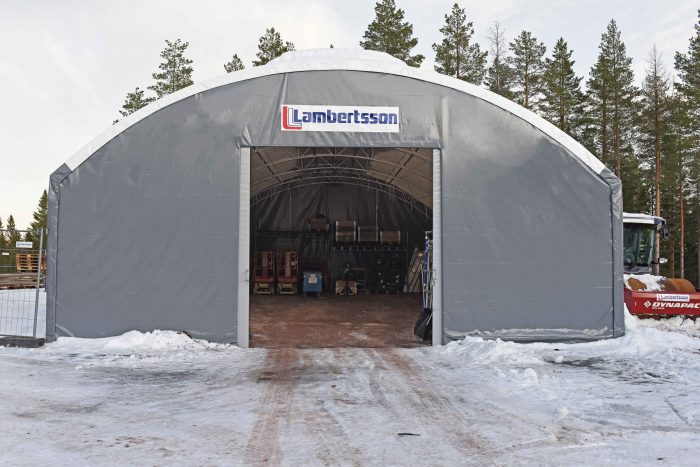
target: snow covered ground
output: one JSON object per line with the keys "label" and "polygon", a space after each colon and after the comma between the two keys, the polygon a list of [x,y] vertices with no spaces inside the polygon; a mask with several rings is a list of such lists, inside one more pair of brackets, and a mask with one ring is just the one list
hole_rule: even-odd
{"label": "snow covered ground", "polygon": [[621,339],[583,344],[518,344],[472,338],[439,348],[399,349],[244,349],[195,341],[175,332],[130,333],[114,338],[93,340],[64,338],[41,349],[0,348],[0,463],[11,465],[62,464],[116,465],[192,464],[253,465],[364,465],[557,464],[696,465],[700,454],[700,341],[695,323],[642,321],[628,316],[628,334]]}

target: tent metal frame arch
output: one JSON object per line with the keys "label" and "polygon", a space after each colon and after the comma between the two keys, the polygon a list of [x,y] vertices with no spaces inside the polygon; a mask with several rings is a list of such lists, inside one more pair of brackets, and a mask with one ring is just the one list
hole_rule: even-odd
{"label": "tent metal frame arch", "polygon": [[[287,192],[300,187],[316,185],[339,184],[356,186],[375,190],[393,197],[409,206],[422,214],[428,219],[432,219],[432,209],[406,192],[392,185],[388,185],[368,177],[351,177],[335,175],[320,176],[315,176],[291,179],[271,186],[251,197],[251,207],[256,206],[265,201],[282,193]],[[432,197],[432,189],[430,194]]]}
{"label": "tent metal frame arch", "polygon": [[[251,187],[252,188],[256,186],[279,176],[300,171],[326,167],[333,168],[351,168],[342,166],[342,162],[349,161],[362,161],[391,166],[400,170],[395,174],[386,174],[368,167],[358,167],[357,169],[375,173],[383,175],[390,176],[392,180],[397,178],[400,172],[407,171],[423,179],[428,182],[432,183],[432,178],[416,170],[407,167],[406,164],[398,164],[390,161],[373,158],[369,156],[365,156],[338,154],[315,154],[311,155],[303,155],[296,157],[292,157],[270,161],[265,161],[261,158],[263,165],[252,169],[251,174],[264,169],[290,162],[300,161],[300,167],[294,170],[285,172],[271,172],[271,176],[256,181]],[[334,159],[343,157],[341,164],[324,166],[304,166],[302,161],[309,160],[320,160],[326,158]],[[427,164],[432,164],[432,160],[428,160]],[[407,184],[413,182],[406,180]],[[258,149],[254,150],[257,154]],[[400,178],[398,180],[405,180]]]}
{"label": "tent metal frame arch", "polygon": [[[280,192],[275,187],[279,185],[287,185],[283,192],[296,186],[293,182],[313,179],[318,184],[317,179],[328,178],[328,183],[342,183],[348,179],[352,185],[371,186],[378,190],[396,197],[412,206],[417,203],[431,207],[425,200],[432,200],[432,173],[425,174],[406,166],[414,156],[430,162],[427,169],[432,170],[432,160],[419,153],[423,149],[418,148],[414,151],[395,151],[402,154],[402,164],[374,158],[374,148],[369,148],[369,155],[359,156],[358,151],[367,154],[366,148],[329,148],[319,153],[316,148],[296,148],[296,156],[279,159],[267,153],[271,148],[253,148],[252,153],[257,155],[263,164],[251,169],[251,192],[255,204],[269,197],[267,193]],[[415,186],[415,182],[399,175],[415,175],[424,180],[429,187],[418,190],[412,190],[405,188]],[[299,162],[288,170],[282,171],[273,170],[277,165]],[[254,173],[266,170],[270,173],[263,178],[255,177]],[[378,164],[389,167],[389,171],[383,172],[371,165]],[[320,163],[305,165],[305,161],[317,161]],[[346,149],[353,149],[354,154],[345,154]],[[273,148],[273,150],[280,150],[292,153],[285,148]],[[396,190],[401,192],[400,196],[396,195]],[[260,198],[257,193],[264,193]],[[263,189],[256,189],[262,185]],[[387,150],[394,151],[393,147]]]}

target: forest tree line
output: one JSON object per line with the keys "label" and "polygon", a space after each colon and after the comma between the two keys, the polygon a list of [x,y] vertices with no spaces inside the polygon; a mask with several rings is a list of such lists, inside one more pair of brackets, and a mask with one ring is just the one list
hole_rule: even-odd
{"label": "forest tree line", "polygon": [[[695,25],[695,34],[690,38],[687,51],[676,51],[673,65],[675,80],[654,44],[650,44],[645,75],[638,86],[621,30],[612,18],[598,43],[598,56],[587,77],[578,76],[574,70],[574,53],[563,36],[550,49],[530,31],[524,30],[511,38],[497,21],[490,29],[485,48],[474,39],[474,23],[468,19],[465,9],[455,3],[445,15],[441,41],[432,45],[435,71],[484,87],[537,113],[581,143],[622,180],[624,209],[628,212],[643,212],[665,217],[670,229],[670,239],[660,244],[660,255],[669,259],[660,272],[671,277],[687,277],[700,283],[700,57],[700,20]],[[426,57],[412,52],[418,42],[403,10],[397,7],[394,0],[380,0],[374,7],[375,15],[359,42],[362,48],[385,52],[415,67],[419,67]],[[189,43],[178,40],[166,42],[159,71],[153,74],[154,83],[147,88],[156,95],[146,97],[140,87],[128,94],[119,114],[125,116],[161,96],[192,84],[192,61],[184,56]],[[283,39],[273,26],[259,38],[257,55],[251,66],[260,66],[294,48],[294,44]],[[226,73],[244,69],[244,61],[235,53],[223,66]]]}
{"label": "forest tree line", "polygon": [[[574,70],[574,53],[563,36],[549,48],[530,31],[524,30],[510,38],[499,22],[490,27],[485,48],[474,39],[474,23],[468,19],[465,9],[455,3],[445,15],[441,41],[433,45],[435,71],[484,87],[537,113],[581,143],[622,180],[624,209],[628,212],[642,212],[662,216],[668,221],[671,237],[660,245],[661,255],[670,260],[660,269],[663,274],[674,277],[686,277],[700,284],[700,64],[700,12],[687,50],[675,52],[673,65],[664,64],[655,45],[650,44],[645,73],[638,86],[621,31],[613,18],[599,39],[597,59],[586,77],[578,76]],[[385,52],[415,67],[419,67],[426,57],[412,52],[418,42],[403,10],[397,7],[394,0],[380,0],[374,7],[375,15],[358,43],[362,48]],[[158,71],[152,74],[153,83],[144,89],[137,87],[127,94],[119,115],[125,117],[156,99],[193,84],[193,61],[186,56],[188,42],[178,39],[165,42]],[[251,66],[260,66],[294,48],[294,43],[284,40],[272,26],[258,39],[258,50]],[[246,68],[236,53],[222,67],[229,73]]]}
{"label": "forest tree line", "polygon": [[15,249],[16,241],[32,241],[35,247],[39,248],[40,232],[41,229],[46,229],[47,224],[48,204],[48,195],[45,189],[40,197],[36,211],[33,214],[33,221],[24,230],[18,227],[12,214],[8,215],[5,222],[0,216],[0,249]]}

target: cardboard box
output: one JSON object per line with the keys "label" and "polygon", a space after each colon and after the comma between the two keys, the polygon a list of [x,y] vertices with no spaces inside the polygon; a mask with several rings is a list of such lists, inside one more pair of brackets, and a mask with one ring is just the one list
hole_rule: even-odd
{"label": "cardboard box", "polygon": [[377,226],[358,226],[358,242],[367,243],[377,243],[379,240],[379,232]]}
{"label": "cardboard box", "polygon": [[335,286],[335,293],[338,295],[357,295],[357,282],[350,280],[337,280]]}
{"label": "cardboard box", "polygon": [[336,221],[335,226],[335,241],[339,243],[353,243],[357,241],[357,236],[356,221]]}
{"label": "cardboard box", "polygon": [[314,218],[309,220],[309,230],[312,232],[329,232],[329,223],[328,219],[324,218]]}
{"label": "cardboard box", "polygon": [[380,232],[380,242],[383,244],[401,244],[401,231],[388,230],[384,230]]}

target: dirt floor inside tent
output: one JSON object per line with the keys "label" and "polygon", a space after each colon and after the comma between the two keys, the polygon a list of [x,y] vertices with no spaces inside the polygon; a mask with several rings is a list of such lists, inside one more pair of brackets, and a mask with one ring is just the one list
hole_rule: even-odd
{"label": "dirt floor inside tent", "polygon": [[250,314],[251,347],[278,348],[324,348],[345,347],[378,348],[414,347],[426,345],[413,335],[413,327],[420,312],[421,294],[368,294],[353,296],[339,296],[329,295],[304,297],[300,295],[251,295]]}

